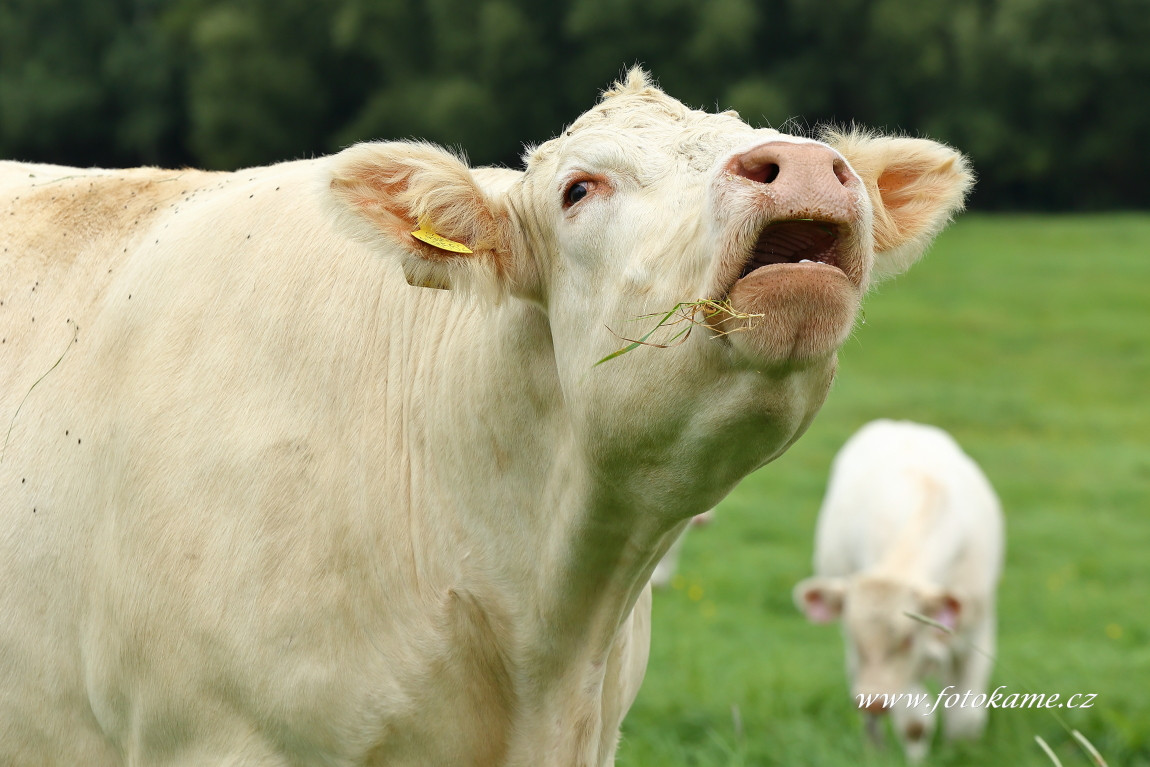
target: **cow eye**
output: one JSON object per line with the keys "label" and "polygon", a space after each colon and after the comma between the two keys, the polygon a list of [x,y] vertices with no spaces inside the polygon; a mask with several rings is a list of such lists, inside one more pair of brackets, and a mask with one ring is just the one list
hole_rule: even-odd
{"label": "cow eye", "polygon": [[564,200],[566,205],[570,206],[574,205],[584,198],[590,191],[590,183],[583,181],[572,184],[565,193]]}

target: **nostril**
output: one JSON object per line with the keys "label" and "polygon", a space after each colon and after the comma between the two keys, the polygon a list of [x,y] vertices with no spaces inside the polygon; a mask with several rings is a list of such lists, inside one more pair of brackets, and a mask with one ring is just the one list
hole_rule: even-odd
{"label": "nostril", "polygon": [[850,170],[846,163],[841,159],[836,158],[833,162],[832,168],[836,177],[843,186],[847,186],[851,179],[852,175]]}
{"label": "nostril", "polygon": [[770,184],[779,177],[781,170],[780,164],[772,160],[763,161],[761,158],[745,157],[736,160],[731,169],[732,172],[757,183]]}
{"label": "nostril", "polygon": [[733,158],[727,167],[727,171],[733,175],[739,176],[754,182],[764,184],[771,184],[781,176],[783,159],[779,155],[777,147],[764,145],[755,148],[739,156]]}

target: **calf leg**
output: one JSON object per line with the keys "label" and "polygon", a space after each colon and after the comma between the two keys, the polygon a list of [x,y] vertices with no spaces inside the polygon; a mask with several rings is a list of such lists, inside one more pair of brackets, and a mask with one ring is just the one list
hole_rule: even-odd
{"label": "calf leg", "polygon": [[[956,647],[953,666],[953,677],[948,681],[955,686],[956,691],[965,695],[969,690],[966,706],[957,705],[944,711],[944,734],[949,739],[978,738],[985,728],[988,712],[986,705],[974,706],[968,702],[986,694],[993,665],[993,655],[995,651],[995,620],[991,614],[972,636],[971,642]],[[985,702],[985,696],[980,702]]]}
{"label": "calf leg", "polygon": [[870,744],[877,749],[882,750],[885,748],[885,743],[882,728],[882,720],[881,715],[868,713],[863,712],[864,726]]}
{"label": "calf leg", "polygon": [[927,703],[918,707],[911,705],[908,701],[919,695],[926,696],[927,692],[923,687],[916,685],[908,690],[911,697],[906,701],[902,701],[891,710],[892,724],[909,763],[914,764],[921,763],[927,755],[935,728],[935,719],[928,696],[923,698]]}
{"label": "calf leg", "polygon": [[671,546],[657,565],[651,577],[651,585],[660,589],[666,588],[671,582],[676,571],[680,552],[685,538],[686,530],[683,534],[674,541]]}

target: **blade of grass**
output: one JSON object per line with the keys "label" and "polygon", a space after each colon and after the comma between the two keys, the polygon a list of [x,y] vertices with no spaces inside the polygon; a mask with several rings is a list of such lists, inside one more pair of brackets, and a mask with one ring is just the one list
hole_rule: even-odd
{"label": "blade of grass", "polygon": [[1097,767],[1108,767],[1107,763],[1101,755],[1088,739],[1084,736],[1077,729],[1073,729],[1071,734],[1080,745],[1091,757]]}
{"label": "blade of grass", "polygon": [[1035,740],[1050,759],[1056,767],[1063,767],[1061,762],[1046,742],[1041,736],[1035,735]]}
{"label": "blade of grass", "polygon": [[645,343],[647,339],[661,327],[665,321],[671,317],[684,304],[680,303],[665,314],[657,325],[637,340],[632,342],[627,346],[608,355],[595,363],[594,367],[630,351]]}
{"label": "blade of grass", "polygon": [[[630,321],[635,321],[660,317],[658,323],[649,331],[638,339],[631,339],[616,333],[608,327],[609,332],[622,340],[627,341],[628,345],[615,351],[596,362],[592,368],[642,346],[651,346],[657,348],[669,348],[676,341],[684,342],[694,327],[704,323],[715,315],[724,313],[735,319],[752,319],[763,315],[741,313],[735,310],[728,301],[716,301],[712,299],[702,299],[696,301],[679,303],[666,313],[652,313],[634,318]],[[675,335],[664,344],[647,341],[660,328],[673,326],[685,321],[689,326]],[[714,331],[717,337],[741,330],[745,330],[747,326],[725,331]],[[704,315],[703,322],[696,320],[694,315],[702,310]],[[667,322],[678,313],[680,317],[672,322]]]}

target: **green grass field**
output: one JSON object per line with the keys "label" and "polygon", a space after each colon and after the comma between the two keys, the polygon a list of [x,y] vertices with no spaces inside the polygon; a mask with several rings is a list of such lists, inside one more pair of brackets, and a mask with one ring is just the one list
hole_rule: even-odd
{"label": "green grass field", "polygon": [[781,459],[745,480],[720,506],[716,523],[689,533],[676,588],[655,595],[652,655],[643,689],[624,726],[618,762],[623,767],[671,767],[677,765],[883,765],[904,763],[896,744],[881,752],[865,747],[860,720],[849,700],[837,627],[808,625],[791,604],[791,586],[810,572],[815,520],[833,454],[858,427],[875,417],[897,417],[934,424],[949,430],[985,470],[1002,498],[1007,520],[1007,562],[999,597],[999,650],[993,683],[1017,692],[1097,693],[1092,709],[1059,712],[1019,709],[992,710],[987,734],[979,743],[954,745],[935,739],[930,765],[1052,765],[1033,740],[1043,736],[1066,766],[1092,764],[1062,725],[1082,730],[1113,767],[1150,765],[1150,405],[1150,217],[1134,215],[1083,217],[995,217],[971,215],[945,232],[926,259],[905,276],[881,286],[866,301],[866,320],[843,350],[837,383],[810,431]]}

